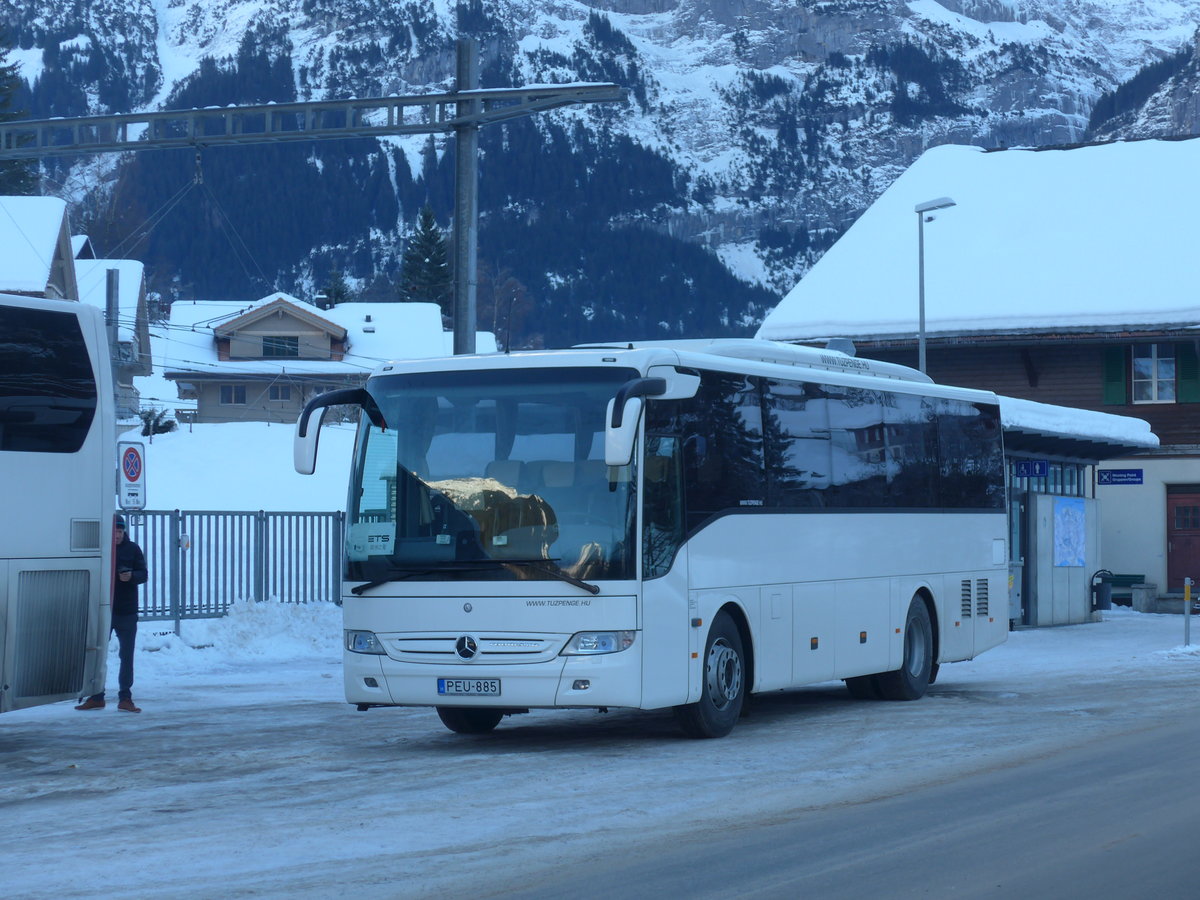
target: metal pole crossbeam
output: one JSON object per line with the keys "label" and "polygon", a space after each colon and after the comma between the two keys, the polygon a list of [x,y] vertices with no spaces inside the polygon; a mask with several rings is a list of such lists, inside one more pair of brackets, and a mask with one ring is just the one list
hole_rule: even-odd
{"label": "metal pole crossbeam", "polygon": [[473,39],[459,39],[455,88],[454,92],[380,98],[295,102],[70,118],[13,121],[0,124],[0,160],[114,152],[346,138],[449,133],[456,134],[454,241],[455,245],[454,352],[459,355],[476,352],[476,289],[478,146],[478,127],[570,105],[624,99],[626,90],[613,83],[574,83],[491,89],[478,89],[478,46]]}
{"label": "metal pole crossbeam", "polygon": [[0,124],[0,159],[33,158],[77,154],[213,146],[280,141],[296,141],[396,135],[452,133],[469,124],[480,126],[574,104],[623,99],[624,89],[613,83],[534,86],[523,88],[483,89],[413,96],[220,107],[84,117],[10,121]]}

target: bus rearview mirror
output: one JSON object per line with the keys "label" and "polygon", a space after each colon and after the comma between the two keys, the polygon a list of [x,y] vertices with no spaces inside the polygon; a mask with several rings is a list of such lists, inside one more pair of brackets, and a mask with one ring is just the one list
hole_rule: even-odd
{"label": "bus rearview mirror", "polygon": [[[615,404],[622,398],[617,398],[609,401],[606,416],[605,441],[605,465],[618,467],[628,465],[631,460],[639,425],[643,401],[640,397],[624,398],[623,409],[619,418],[614,419],[615,413]],[[620,424],[613,425],[614,420]]]}
{"label": "bus rearview mirror", "polygon": [[327,408],[319,406],[310,417],[303,417],[298,420],[293,443],[294,467],[297,473],[304,475],[310,475],[314,473],[321,425]]}

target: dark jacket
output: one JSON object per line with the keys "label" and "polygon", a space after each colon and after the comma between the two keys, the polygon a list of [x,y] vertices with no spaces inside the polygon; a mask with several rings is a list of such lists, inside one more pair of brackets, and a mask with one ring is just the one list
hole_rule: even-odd
{"label": "dark jacket", "polygon": [[[112,612],[113,616],[134,615],[138,614],[138,586],[146,582],[148,577],[144,555],[141,549],[127,537],[115,546],[115,567]],[[115,576],[124,569],[132,570],[132,578],[128,581],[123,581]]]}

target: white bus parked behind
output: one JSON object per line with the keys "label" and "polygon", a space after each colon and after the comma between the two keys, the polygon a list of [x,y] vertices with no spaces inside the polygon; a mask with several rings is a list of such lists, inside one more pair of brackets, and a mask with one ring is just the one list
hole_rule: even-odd
{"label": "white bus parked behind", "polygon": [[313,472],[322,408],[350,403],[364,408],[350,477],[344,595],[346,697],[356,706],[432,706],[454,732],[487,732],[507,714],[552,707],[674,709],[684,731],[695,737],[722,737],[734,727],[747,694],[843,678],[854,696],[906,700],[921,698],[943,662],[967,659],[1006,640],[1007,567],[1004,461],[997,399],[990,393],[936,385],[914,370],[833,352],[748,340],[649,343],[390,363],[376,370],[363,389],[331,392],[313,400],[297,422],[296,469]]}
{"label": "white bus parked behind", "polygon": [[6,518],[0,536],[0,712],[89,695],[103,689],[110,610],[115,430],[109,350],[101,311],[78,302],[0,295],[0,489]]}

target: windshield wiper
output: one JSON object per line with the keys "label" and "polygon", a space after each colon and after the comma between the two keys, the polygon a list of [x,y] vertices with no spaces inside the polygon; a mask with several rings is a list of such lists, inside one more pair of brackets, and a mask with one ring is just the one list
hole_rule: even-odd
{"label": "windshield wiper", "polygon": [[563,570],[554,559],[534,558],[536,559],[499,559],[490,561],[497,563],[532,567],[584,590],[594,595],[600,592],[599,587],[576,577]]}
{"label": "windshield wiper", "polygon": [[351,594],[360,595],[366,591],[387,583],[400,580],[419,574],[427,574],[438,570],[443,567],[432,567],[423,565],[419,567],[393,567],[389,569],[387,577],[372,580],[351,588]]}
{"label": "windshield wiper", "polygon": [[373,580],[351,588],[351,593],[359,595],[370,589],[392,581],[397,581],[414,575],[448,571],[468,571],[481,567],[497,567],[505,565],[532,567],[595,595],[601,591],[599,587],[575,577],[559,567],[556,560],[539,558],[529,559],[506,559],[484,558],[482,559],[449,561],[435,566],[425,565],[410,567],[393,566],[388,573],[388,577]]}

